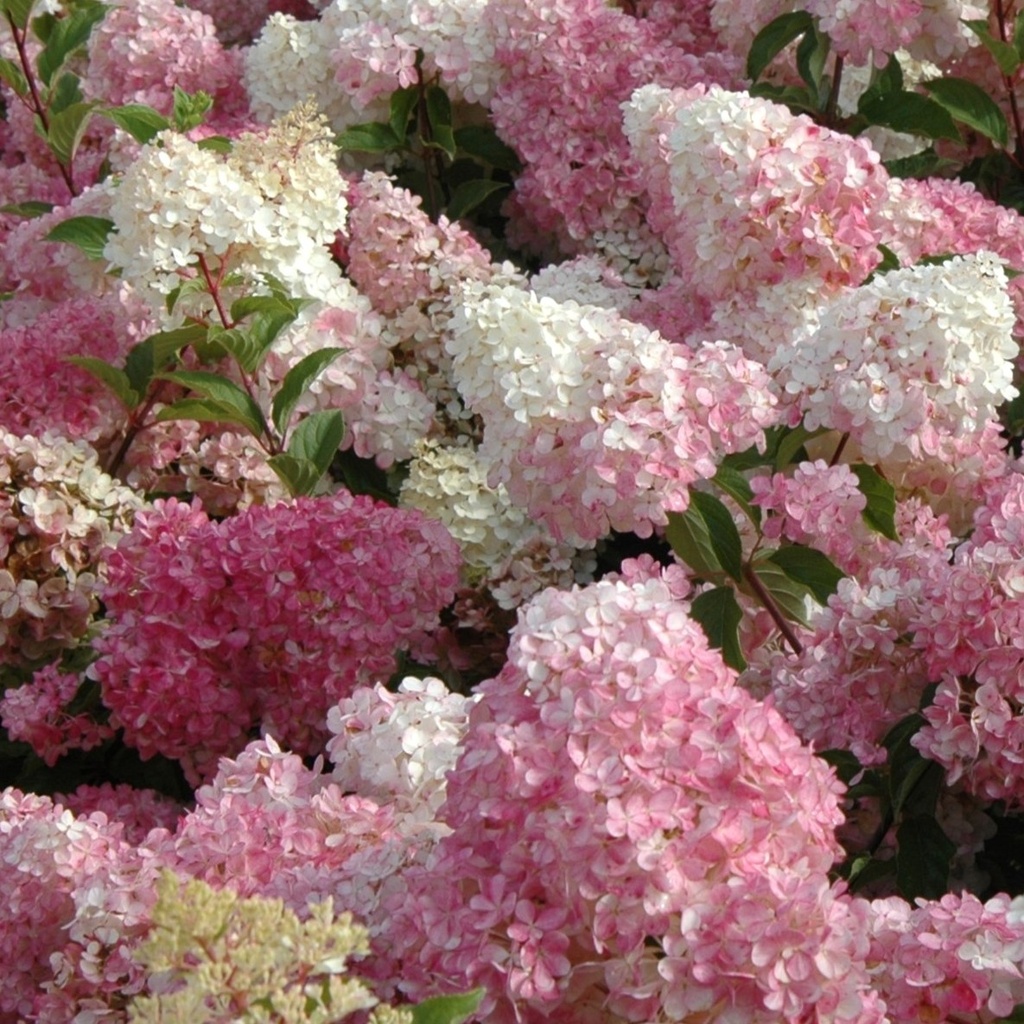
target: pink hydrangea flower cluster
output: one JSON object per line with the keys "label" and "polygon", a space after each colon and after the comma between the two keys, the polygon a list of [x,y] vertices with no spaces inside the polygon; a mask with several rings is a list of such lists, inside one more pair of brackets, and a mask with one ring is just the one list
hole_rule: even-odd
{"label": "pink hydrangea flower cluster", "polygon": [[780,716],[742,691],[676,596],[674,579],[649,570],[633,572],[633,583],[607,581],[568,592],[546,590],[522,608],[504,671],[481,688],[440,817],[454,832],[440,842],[427,867],[408,872],[410,892],[399,910],[392,953],[403,966],[404,985],[415,995],[440,976],[456,987],[483,983],[490,992],[485,1011],[493,1021],[590,1020],[599,1012],[623,1020],[680,1019],[733,1006],[753,1021],[804,1020],[815,1004],[827,1004],[831,1020],[880,1021],[884,1018],[862,967],[867,937],[850,916],[853,911],[829,890],[826,872],[838,850],[832,829],[840,822],[839,785],[828,769],[801,746]]}
{"label": "pink hydrangea flower cluster", "polygon": [[103,701],[127,739],[144,757],[159,753],[180,760],[194,781],[212,773],[218,756],[239,750],[251,729],[261,723],[299,752],[317,753],[325,738],[323,719],[329,706],[357,686],[391,676],[399,646],[419,657],[429,657],[438,612],[451,600],[458,577],[458,548],[443,527],[413,511],[396,510],[344,492],[329,497],[253,507],[221,523],[210,521],[200,508],[169,500],[142,515],[109,560],[108,582],[102,593],[110,624],[94,645],[101,657],[88,671],[102,686]]}

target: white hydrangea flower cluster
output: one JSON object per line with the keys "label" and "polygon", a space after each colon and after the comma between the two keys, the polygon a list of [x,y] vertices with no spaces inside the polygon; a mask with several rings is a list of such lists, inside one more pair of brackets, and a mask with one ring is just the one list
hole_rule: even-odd
{"label": "white hydrangea flower cluster", "polygon": [[492,488],[488,483],[490,464],[468,443],[451,445],[429,439],[419,444],[400,493],[400,506],[415,508],[442,522],[461,546],[468,583],[486,585],[501,607],[511,610],[545,586],[569,587],[579,581],[579,554],[574,547],[557,541],[522,509],[513,505],[503,484]]}
{"label": "white hydrangea flower cluster", "polygon": [[143,501],[100,469],[97,454],[89,445],[53,435],[19,437],[0,430],[0,599],[0,662],[30,662],[71,643],[85,631],[96,605],[95,590],[102,557],[128,529]]}
{"label": "white hydrangea flower cluster", "polygon": [[595,254],[586,254],[562,263],[547,265],[530,278],[530,288],[539,297],[547,297],[559,302],[576,301],[582,304],[623,311],[633,303],[642,290],[638,287],[631,287],[624,278],[603,259]]}
{"label": "white hydrangea flower cluster", "polygon": [[[388,95],[401,84],[386,56],[389,39],[393,50],[424,51],[424,77],[438,75],[451,98],[487,105],[494,94],[501,72],[494,58],[495,48],[491,30],[482,16],[489,0],[337,0],[328,4],[319,3],[321,17],[315,21],[299,21],[289,15],[273,14],[244,58],[245,82],[254,116],[269,121],[311,94],[338,133],[359,122],[388,119]],[[365,80],[353,89],[352,74],[357,67]]]}
{"label": "white hydrangea flower cluster", "polygon": [[[512,502],[525,508],[560,540],[583,549],[612,530],[633,531],[645,536],[667,521],[667,511],[687,507],[691,482],[714,475],[717,454],[730,450],[734,438],[756,439],[775,401],[766,392],[768,376],[740,356],[721,349],[692,360],[658,334],[605,309],[542,298],[515,287],[469,284],[462,291],[462,300],[451,321],[445,347],[452,358],[453,378],[465,402],[486,424],[480,455],[492,464],[489,485],[505,484]],[[719,434],[707,412],[711,398],[702,360],[727,369],[731,409],[752,422],[731,425],[727,436]]]}
{"label": "white hydrangea flower cluster", "polygon": [[805,342],[779,352],[768,366],[792,395],[801,394],[808,429],[825,426],[850,433],[867,459],[911,462],[937,450],[942,440],[980,434],[1000,404],[1018,394],[1011,380],[1018,347],[1012,336],[1015,319],[1003,265],[993,253],[981,252],[934,265],[925,264],[893,271],[845,294],[823,311],[819,328]]}
{"label": "white hydrangea flower cluster", "polygon": [[269,272],[303,294],[317,296],[335,287],[340,274],[325,248],[346,224],[346,183],[337,169],[332,137],[325,120],[312,103],[305,103],[278,120],[264,133],[244,133],[227,156],[203,148],[175,132],[162,132],[127,169],[113,197],[110,215],[116,226],[103,252],[129,282],[150,293],[154,307],[205,259],[214,273],[226,266],[256,277]]}
{"label": "white hydrangea flower cluster", "polygon": [[327,753],[333,763],[332,777],[342,789],[380,802],[394,804],[408,822],[432,823],[445,797],[447,773],[455,766],[468,725],[469,713],[477,698],[449,692],[441,679],[406,677],[395,694],[382,686],[360,687],[328,713],[327,726],[334,736],[327,744]]}

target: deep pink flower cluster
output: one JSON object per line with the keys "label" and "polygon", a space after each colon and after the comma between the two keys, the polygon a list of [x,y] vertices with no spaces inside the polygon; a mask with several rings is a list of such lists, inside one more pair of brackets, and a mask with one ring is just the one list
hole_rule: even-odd
{"label": "deep pink flower cluster", "polygon": [[413,511],[398,510],[344,492],[328,497],[251,508],[222,523],[212,522],[199,507],[168,500],[142,516],[111,557],[104,598],[110,625],[95,645],[101,657],[88,671],[102,686],[103,699],[128,741],[146,757],[158,752],[181,761],[191,778],[198,780],[215,769],[217,756],[240,750],[250,730],[260,723],[300,752],[317,752],[322,746],[326,709],[357,685],[388,678],[394,670],[396,649],[407,648],[416,658],[430,657],[429,633],[436,625],[438,612],[451,600],[458,577],[458,548],[441,525]]}

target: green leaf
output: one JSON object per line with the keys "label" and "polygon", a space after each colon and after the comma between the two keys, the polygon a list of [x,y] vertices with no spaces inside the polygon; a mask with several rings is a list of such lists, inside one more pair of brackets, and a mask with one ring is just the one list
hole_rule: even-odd
{"label": "green leaf", "polygon": [[802,11],[782,15],[771,22],[759,31],[752,42],[746,61],[746,76],[753,82],[757,80],[763,72],[783,49],[799,36],[813,29],[815,25],[810,14]]}
{"label": "green leaf", "polygon": [[55,225],[45,236],[48,241],[63,242],[74,245],[90,258],[101,260],[109,233],[114,229],[114,222],[108,219],[90,216],[79,216],[67,219]]}
{"label": "green leaf", "polygon": [[754,495],[749,482],[743,474],[728,464],[724,463],[719,465],[718,469],[712,483],[727,494],[734,500],[753,523],[760,525],[762,515],[760,507],[751,503]]}
{"label": "green leaf", "polygon": [[[800,456],[806,442],[827,432],[827,428],[818,428],[810,432],[801,424],[792,428],[784,428],[779,437],[774,458],[774,470],[779,471],[784,469]],[[806,451],[802,457],[806,459]]]}
{"label": "green leaf", "polygon": [[389,124],[376,122],[354,125],[336,137],[336,145],[342,150],[362,152],[387,152],[399,148],[404,141],[395,134]]}
{"label": "green leaf", "polygon": [[868,284],[877,277],[885,274],[891,271],[900,269],[901,265],[899,259],[893,251],[883,244],[880,243],[876,246],[881,254],[882,258],[871,273],[861,282],[861,287]]}
{"label": "green leaf", "polygon": [[[922,755],[912,743],[913,738],[924,724],[925,720],[919,713],[914,713],[898,721],[884,737],[883,744],[888,752],[888,773],[889,802],[893,816],[898,817],[920,783],[933,768],[942,768]],[[928,811],[934,810],[934,806],[922,808]]]}
{"label": "green leaf", "polygon": [[799,74],[819,103],[823,103],[828,94],[828,89],[822,90],[824,69],[830,49],[829,37],[819,29],[816,23],[808,30],[797,47],[796,61]]}
{"label": "green leaf", "polygon": [[895,491],[892,485],[881,476],[875,468],[861,463],[849,466],[858,479],[858,487],[867,499],[867,504],[861,515],[869,527],[891,540],[898,542],[899,538],[895,524]]}
{"label": "green leaf", "polygon": [[863,771],[863,766],[854,753],[844,749],[835,748],[816,752],[817,756],[824,760],[835,769],[837,777],[847,786]]}
{"label": "green leaf", "polygon": [[882,95],[863,104],[858,112],[874,124],[889,128],[895,131],[919,135],[931,139],[947,139],[959,142],[963,140],[950,113],[938,102],[914,92],[903,91]]}
{"label": "green leaf", "polygon": [[404,141],[407,135],[410,118],[417,104],[419,97],[419,89],[415,85],[393,91],[390,98],[390,110],[389,125],[396,138]]}
{"label": "green leaf", "polygon": [[521,164],[515,150],[500,140],[493,128],[488,125],[471,125],[454,130],[454,140],[459,150],[474,159],[497,169],[515,173],[521,170]]}
{"label": "green leaf", "polygon": [[[968,27],[977,37],[994,58],[1001,73],[1005,76],[1011,76],[1021,64],[1021,56],[1014,46],[991,35],[988,29],[988,21],[981,19],[976,20],[966,19],[961,19],[961,23]],[[1020,19],[1016,19],[1015,32],[1020,25]]]}
{"label": "green leaf", "polygon": [[819,113],[819,104],[817,96],[811,93],[806,87],[761,82],[751,87],[748,91],[751,96],[764,98],[785,106],[795,113],[804,113],[815,115]]}
{"label": "green leaf", "polygon": [[801,545],[793,544],[779,549],[769,556],[769,560],[782,569],[791,579],[807,588],[821,605],[826,605],[829,597],[835,593],[839,582],[845,575],[825,554],[816,549]]}
{"label": "green leaf", "polygon": [[172,359],[185,346],[203,341],[207,334],[207,328],[198,324],[193,324],[178,329],[155,333],[134,346],[128,353],[125,363],[125,372],[132,387],[140,394],[145,394],[153,378],[164,370]]}
{"label": "green leaf", "polygon": [[933,99],[950,113],[954,119],[967,125],[1005,149],[1009,144],[1009,130],[1006,118],[999,106],[981,87],[965,79],[950,77],[945,77],[922,83]]}
{"label": "green leaf", "polygon": [[760,559],[751,568],[760,582],[768,592],[782,612],[790,619],[804,625],[809,625],[809,614],[808,599],[813,597],[808,588],[792,578],[780,567],[768,559]]}
{"label": "green leaf", "polygon": [[75,104],[84,101],[84,96],[81,89],[81,81],[78,76],[70,72],[62,72],[58,78],[50,94],[49,113],[51,117]]}
{"label": "green leaf", "polygon": [[956,161],[944,157],[940,157],[931,146],[921,152],[905,157],[884,162],[884,167],[891,176],[906,179],[922,179],[941,176],[959,166]]}
{"label": "green leaf", "polygon": [[272,295],[262,295],[246,296],[235,301],[231,306],[230,313],[232,321],[237,322],[253,314],[269,314],[275,317],[288,317],[293,321],[304,308],[310,304],[311,300],[291,297],[282,289],[275,289]]}
{"label": "green leaf", "polygon": [[43,82],[49,85],[55,73],[60,69],[71,54],[86,43],[95,25],[103,20],[110,8],[104,3],[84,2],[79,1],[69,15],[57,20],[47,40],[46,45],[37,59],[37,70]]}
{"label": "green leaf", "polygon": [[948,880],[950,865],[957,847],[946,835],[934,817],[930,815],[917,815],[904,820],[898,827],[896,836],[897,844],[896,862],[897,888],[905,900],[912,901],[918,898],[939,899],[948,892]]}
{"label": "green leaf", "polygon": [[127,104],[117,107],[103,108],[100,112],[133,137],[138,143],[147,144],[160,132],[170,128],[170,122],[153,108],[143,104]]}
{"label": "green leaf", "polygon": [[464,182],[454,189],[445,211],[449,219],[453,221],[460,219],[482,203],[487,197],[496,192],[509,187],[506,183],[480,179]]}
{"label": "green leaf", "polygon": [[60,163],[67,165],[71,163],[97,106],[96,102],[80,102],[71,104],[51,117],[48,130],[45,136],[48,146]]}
{"label": "green leaf", "polygon": [[126,373],[101,359],[82,356],[67,357],[67,361],[81,368],[109,389],[130,413],[139,403],[140,396],[132,387]]}
{"label": "green leaf", "polygon": [[442,149],[453,161],[456,154],[456,146],[452,129],[452,115],[450,98],[440,86],[429,86],[426,92],[426,108],[431,131],[431,137],[428,144]]}
{"label": "green leaf", "polygon": [[326,472],[344,437],[345,429],[343,416],[339,410],[322,410],[311,414],[300,421],[292,433],[288,445],[288,453],[296,458],[310,460],[317,468],[320,475]]}
{"label": "green leaf", "polygon": [[0,10],[5,16],[10,17],[16,28],[20,30],[27,26],[29,15],[35,0],[3,0],[0,3]]}
{"label": "green leaf", "polygon": [[852,891],[856,892],[870,884],[890,877],[895,874],[897,865],[894,858],[886,859],[873,858],[866,855],[857,858],[851,866],[848,882]]}
{"label": "green leaf", "polygon": [[702,593],[691,603],[691,617],[702,627],[710,646],[722,652],[723,659],[727,665],[739,672],[747,667],[739,641],[738,628],[743,616],[732,586],[723,586]]}
{"label": "green leaf", "polygon": [[189,295],[207,291],[206,281],[198,277],[186,280],[172,289],[165,298],[165,306],[168,314],[172,314],[179,300],[184,297]]}
{"label": "green leaf", "polygon": [[346,350],[340,348],[330,347],[311,352],[290,369],[283,381],[280,389],[273,399],[272,410],[273,421],[279,432],[284,434],[296,405],[309,386],[324,369]]}
{"label": "green leaf", "polygon": [[52,211],[55,207],[50,203],[39,201],[28,201],[21,203],[7,204],[0,207],[0,212],[6,213],[28,219],[34,219]]}
{"label": "green leaf", "polygon": [[173,102],[172,117],[175,130],[181,133],[185,133],[199,126],[204,122],[206,114],[212,109],[213,103],[212,96],[201,90],[191,95],[176,85],[173,91]]}
{"label": "green leaf", "polygon": [[723,570],[711,544],[708,526],[692,505],[684,513],[669,512],[665,535],[674,553],[698,575],[708,578],[720,574]]}
{"label": "green leaf", "polygon": [[477,988],[465,993],[429,998],[411,1007],[413,1024],[460,1024],[479,1009],[485,992],[484,988]]}
{"label": "green leaf", "polygon": [[20,66],[10,58],[0,58],[0,81],[8,85],[17,96],[22,97],[27,95],[29,90],[28,83]]}
{"label": "green leaf", "polygon": [[177,371],[161,374],[159,378],[176,383],[193,391],[204,399],[233,412],[232,420],[245,425],[255,437],[261,438],[266,430],[266,424],[261,410],[251,396],[235,383],[218,374],[202,371]]}
{"label": "green leaf", "polygon": [[886,95],[903,91],[903,76],[901,67],[895,55],[891,55],[884,69],[876,69],[873,73],[871,82],[858,101],[858,113],[861,107]]}
{"label": "green leaf", "polygon": [[1009,1016],[998,1019],[994,1024],[1024,1024],[1024,1003],[1016,1005]]}
{"label": "green leaf", "polygon": [[703,520],[707,528],[709,542],[717,560],[725,572],[739,582],[742,578],[742,544],[739,533],[729,510],[719,499],[703,491],[690,490],[691,507]]}
{"label": "green leaf", "polygon": [[322,475],[311,460],[296,457],[286,453],[281,453],[268,459],[267,463],[285,485],[292,497],[312,495]]}
{"label": "green leaf", "polygon": [[240,425],[256,437],[261,436],[253,427],[252,420],[232,405],[212,399],[183,399],[160,410],[155,417],[158,422],[173,420],[189,420],[197,422],[209,422]]}
{"label": "green leaf", "polygon": [[228,154],[232,152],[233,148],[233,144],[229,138],[219,135],[214,135],[203,138],[196,143],[198,149],[212,151],[221,154]]}

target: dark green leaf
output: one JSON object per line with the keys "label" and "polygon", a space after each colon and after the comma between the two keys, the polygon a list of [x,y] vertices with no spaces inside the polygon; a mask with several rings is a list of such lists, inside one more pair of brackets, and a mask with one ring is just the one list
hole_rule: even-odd
{"label": "dark green leaf", "polygon": [[162,422],[170,420],[189,420],[197,422],[208,422],[239,425],[257,437],[261,436],[258,430],[254,430],[252,420],[230,404],[211,399],[183,399],[160,410],[155,417],[157,421]]}
{"label": "dark green leaf", "polygon": [[723,571],[711,544],[707,524],[692,505],[684,513],[669,512],[665,536],[674,553],[697,574],[706,578],[715,576]]}
{"label": "dark green leaf", "polygon": [[389,125],[395,137],[404,141],[407,135],[410,118],[417,104],[419,97],[419,90],[415,85],[393,91],[390,98],[390,110]]}
{"label": "dark green leaf", "polygon": [[452,116],[450,99],[444,90],[439,86],[434,85],[429,87],[426,92],[426,106],[431,135],[429,143],[443,150],[452,160],[456,157],[456,146],[452,129]]}
{"label": "dark green leaf", "polygon": [[797,48],[796,61],[799,74],[808,87],[812,95],[816,97],[820,105],[827,98],[828,89],[823,89],[823,74],[830,48],[829,37],[814,24],[801,40]]}
{"label": "dark green leaf", "polygon": [[452,995],[433,997],[411,1007],[413,1024],[461,1024],[479,1008],[484,995],[484,988],[478,988],[468,992]]}
{"label": "dark green leaf", "polygon": [[760,525],[762,515],[761,510],[759,506],[752,504],[753,494],[749,481],[742,473],[728,464],[720,464],[712,483],[732,498],[753,523]]}
{"label": "dark green leaf", "polygon": [[72,162],[79,145],[97,106],[96,102],[80,102],[71,104],[51,117],[45,138],[49,147],[60,163],[68,165]]}
{"label": "dark green leaf", "polygon": [[364,152],[386,152],[397,149],[404,140],[395,135],[389,124],[374,122],[355,125],[341,133],[336,139],[336,143],[342,150]]}
{"label": "dark green leaf", "polygon": [[62,72],[59,76],[54,87],[51,91],[49,109],[51,117],[73,105],[84,100],[84,95],[81,89],[81,81],[78,76],[70,72]]}
{"label": "dark green leaf", "polygon": [[203,398],[231,410],[234,414],[234,421],[244,424],[256,438],[262,437],[266,427],[262,412],[250,395],[232,381],[218,374],[202,371],[176,371],[160,375],[162,379],[169,380],[193,391]]}
{"label": "dark green leaf", "polygon": [[835,769],[838,778],[847,785],[863,771],[863,766],[855,755],[850,751],[843,749],[830,749],[816,752],[818,756]]}
{"label": "dark green leaf", "polygon": [[[961,23],[967,26],[975,34],[985,47],[993,56],[1000,71],[1005,76],[1011,76],[1021,64],[1021,58],[1014,46],[995,37],[989,32],[987,20],[979,20],[961,19]],[[1019,18],[1016,24],[1020,24]]]}
{"label": "dark green leaf", "polygon": [[213,105],[213,101],[210,95],[201,90],[191,94],[175,85],[173,93],[173,105],[172,116],[175,130],[184,134],[202,124]]}
{"label": "dark green leaf", "polygon": [[203,325],[194,324],[169,331],[156,333],[149,336],[130,350],[125,362],[125,371],[131,385],[140,395],[146,392],[154,376],[166,369],[171,360],[186,345],[195,344],[205,339],[207,330]]}
{"label": "dark green leaf", "polygon": [[878,248],[882,256],[881,260],[861,284],[861,286],[868,284],[878,276],[883,275],[891,271],[900,269],[901,265],[899,259],[893,251],[883,244],[879,243]]}
{"label": "dark green leaf", "polygon": [[769,556],[769,560],[781,568],[790,578],[806,587],[821,605],[826,605],[829,597],[834,594],[840,580],[844,578],[844,574],[826,555],[814,548],[794,544],[779,549]]}
{"label": "dark green leaf", "polygon": [[911,901],[921,898],[937,900],[948,892],[949,868],[957,847],[946,835],[934,817],[927,815],[918,815],[902,821],[897,830],[897,888],[904,899]]}
{"label": "dark green leaf", "polygon": [[703,491],[690,490],[691,507],[704,521],[707,527],[709,542],[718,562],[724,571],[737,581],[742,580],[742,544],[739,533],[729,510],[719,499]]}
{"label": "dark green leaf", "polygon": [[[998,1019],[994,1024],[1024,1024],[1024,1003],[1016,1005],[1010,1015]],[[1017,25],[1021,24],[1021,20],[1018,20]]]}
{"label": "dark green leaf", "polygon": [[945,77],[922,83],[932,98],[949,112],[954,119],[967,125],[1004,148],[1009,145],[1009,130],[1006,118],[998,104],[979,86],[965,79],[950,77]]}
{"label": "dark green leaf", "polygon": [[806,442],[827,432],[826,428],[818,428],[810,432],[801,424],[792,428],[784,428],[780,436],[775,450],[774,467],[776,471],[781,471],[791,464],[797,457],[806,458],[806,453],[803,449]]}
{"label": "dark green leaf", "polygon": [[481,125],[461,127],[454,132],[455,143],[460,151],[477,160],[500,170],[516,173],[521,169],[521,164],[515,151],[499,139],[492,127]]}
{"label": "dark green leaf", "polygon": [[903,91],[883,95],[864,103],[859,112],[873,124],[889,128],[895,131],[919,135],[931,139],[947,139],[959,142],[962,138],[951,114],[938,102],[913,92]]}
{"label": "dark green leaf", "polygon": [[160,132],[170,128],[170,122],[153,108],[142,104],[128,104],[118,107],[103,108],[100,112],[133,137],[138,142],[144,144],[149,142]]}
{"label": "dark green leaf", "polygon": [[169,292],[165,300],[165,304],[168,314],[173,313],[178,302],[181,298],[189,295],[207,291],[206,283],[202,278],[198,277],[183,281]]}
{"label": "dark green leaf", "polygon": [[37,69],[43,82],[49,85],[54,75],[63,65],[69,56],[86,43],[95,25],[102,21],[109,9],[106,4],[95,2],[78,2],[69,15],[56,21],[46,43],[37,60]]}
{"label": "dark green leaf", "polygon": [[7,15],[19,30],[24,29],[27,25],[30,12],[35,0],[3,0],[0,3],[0,9],[6,17]]}
{"label": "dark green leaf", "polygon": [[269,314],[275,317],[290,317],[292,321],[297,317],[301,310],[310,304],[310,300],[292,297],[279,290],[270,295],[247,296],[237,300],[232,304],[230,312],[232,321],[237,322],[253,314]]}
{"label": "dark green leaf", "polygon": [[806,87],[760,82],[748,90],[751,96],[767,99],[779,104],[787,106],[790,110],[796,113],[805,113],[814,115],[819,113],[819,106],[818,97],[810,92]]}
{"label": "dark green leaf", "polygon": [[869,884],[888,878],[896,873],[897,861],[893,858],[883,860],[865,855],[856,859],[851,867],[848,881],[851,888],[854,892],[861,890]]}
{"label": "dark green leaf", "polygon": [[850,467],[858,479],[858,486],[868,502],[861,516],[869,527],[891,540],[899,542],[895,524],[895,489],[873,467],[858,463]]}
{"label": "dark green leaf", "polygon": [[463,182],[453,191],[445,212],[449,219],[453,221],[460,219],[482,203],[489,196],[495,192],[510,187],[504,183],[481,179]]}
{"label": "dark green leaf", "polygon": [[98,358],[79,356],[68,357],[67,361],[81,368],[109,389],[129,411],[133,410],[139,403],[140,396],[132,387],[125,372]]}
{"label": "dark green leaf", "polygon": [[39,201],[28,201],[23,203],[7,204],[0,208],[0,212],[22,217],[26,219],[33,219],[50,212],[55,208],[53,204]]}
{"label": "dark green leaf", "polygon": [[66,243],[74,245],[90,258],[97,259],[103,258],[103,253],[109,233],[114,229],[113,221],[103,218],[88,216],[79,216],[67,219],[55,225],[45,236],[47,240]]}
{"label": "dark green leaf", "polygon": [[858,100],[858,111],[865,105],[877,100],[886,95],[903,92],[903,76],[901,67],[895,55],[890,55],[888,62],[883,69],[876,69],[873,73],[872,80],[868,87]]}
{"label": "dark green leaf", "polygon": [[279,432],[283,434],[286,430],[295,407],[299,400],[319,374],[345,350],[331,347],[311,352],[290,369],[283,381],[280,389],[273,399],[272,410],[273,421]]}
{"label": "dark green leaf", "polygon": [[322,475],[312,461],[285,453],[281,453],[268,459],[267,463],[285,485],[292,497],[305,496],[313,494]]}
{"label": "dark green leaf", "polygon": [[922,179],[941,176],[958,167],[957,162],[948,158],[940,157],[931,146],[921,152],[913,155],[884,162],[884,167],[891,176],[906,179]]}
{"label": "dark green leaf", "polygon": [[20,66],[14,61],[8,58],[0,58],[0,81],[6,84],[19,96],[26,96],[29,90],[28,83]]}
{"label": "dark green leaf", "polygon": [[711,647],[721,651],[725,663],[737,671],[742,671],[747,667],[739,641],[738,628],[743,616],[732,587],[725,586],[703,592],[691,603],[691,616],[701,626]]}
{"label": "dark green leaf", "polygon": [[299,422],[292,433],[288,445],[288,454],[300,459],[307,459],[315,465],[321,475],[326,472],[343,439],[345,430],[343,416],[339,410],[325,410],[312,413]]}
{"label": "dark green leaf", "polygon": [[746,75],[752,82],[757,80],[763,72],[783,49],[799,36],[813,29],[814,23],[810,14],[802,11],[782,15],[771,22],[759,31],[752,42],[746,61]]}
{"label": "dark green leaf", "polygon": [[913,744],[912,740],[924,723],[923,715],[915,713],[904,718],[889,730],[882,743],[888,750],[888,796],[892,814],[897,818],[903,812],[932,814],[945,778],[942,766],[922,756]]}

